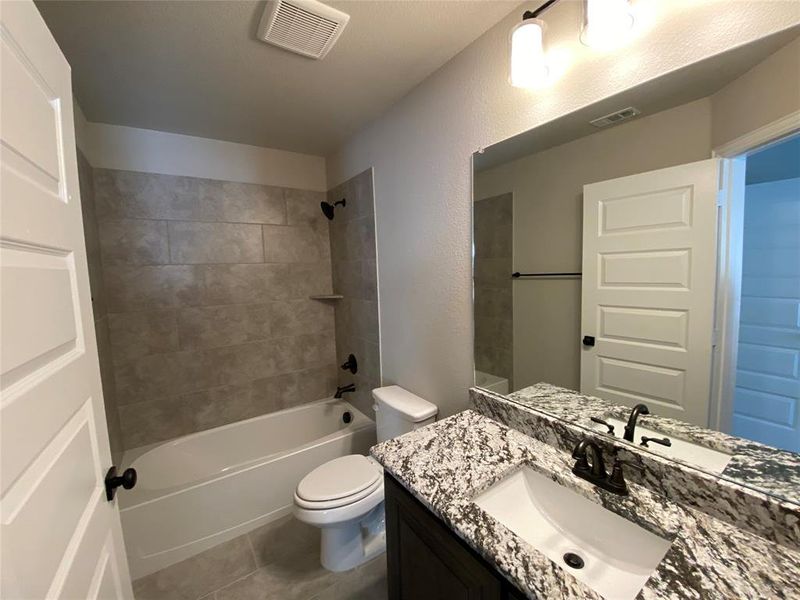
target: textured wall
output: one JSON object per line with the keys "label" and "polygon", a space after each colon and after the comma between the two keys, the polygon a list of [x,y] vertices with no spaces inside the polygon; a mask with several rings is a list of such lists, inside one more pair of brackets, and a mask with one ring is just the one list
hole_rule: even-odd
{"label": "textured wall", "polygon": [[712,96],[712,140],[715,147],[723,144],[793,113],[800,113],[800,38],[787,45],[758,65],[720,90]]}
{"label": "textured wall", "polygon": [[357,392],[346,396],[357,408],[369,416],[373,417],[371,390],[381,385],[380,362],[374,200],[372,169],[368,169],[328,192],[328,202],[333,203],[345,198],[346,206],[336,208],[334,220],[330,224],[330,229],[334,290],[345,297],[335,303],[336,349],[338,365],[344,363],[351,352],[357,357],[359,371],[354,375],[347,371],[339,370],[338,380],[340,385],[355,383]]}
{"label": "textured wall", "polygon": [[99,238],[96,214],[93,175],[93,169],[81,151],[77,150],[78,169],[82,216],[86,246],[92,305],[94,318],[105,411],[112,459],[115,464],[119,464],[123,449],[123,441],[116,398],[113,363],[111,353],[108,324],[109,320],[105,296]]}
{"label": "textured wall", "polygon": [[329,227],[318,206],[325,193],[187,177],[94,169],[94,189],[117,404],[126,449],[209,428],[329,396],[336,384],[333,307],[307,297],[332,291]]}
{"label": "textured wall", "polygon": [[476,201],[474,211],[474,287],[475,367],[478,371],[499,376],[508,380],[510,389],[514,389],[513,378],[513,339],[514,331],[512,301],[513,243],[513,194],[506,193]]}
{"label": "textured wall", "polygon": [[334,186],[373,165],[375,178],[383,373],[385,383],[398,383],[438,404],[444,416],[467,407],[467,387],[472,384],[471,233],[471,155],[474,151],[673,70],[800,22],[800,3],[678,0],[659,2],[642,0],[636,3],[650,12],[639,20],[639,37],[617,51],[597,52],[582,46],[578,40],[580,2],[560,2],[546,13],[548,47],[562,57],[563,72],[554,84],[540,92],[515,89],[507,83],[508,33],[521,16],[522,6],[482,36],[332,155],[328,161],[328,184]]}

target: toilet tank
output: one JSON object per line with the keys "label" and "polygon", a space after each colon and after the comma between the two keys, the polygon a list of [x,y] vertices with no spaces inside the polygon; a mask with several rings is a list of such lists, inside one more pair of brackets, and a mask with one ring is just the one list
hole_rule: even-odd
{"label": "toilet tank", "polygon": [[377,438],[378,442],[386,441],[434,422],[438,409],[435,405],[397,385],[374,389],[372,393],[375,403]]}

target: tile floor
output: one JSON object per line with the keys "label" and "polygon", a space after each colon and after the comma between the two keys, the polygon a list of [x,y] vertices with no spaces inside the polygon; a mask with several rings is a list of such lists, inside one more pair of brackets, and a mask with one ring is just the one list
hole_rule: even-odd
{"label": "tile floor", "polygon": [[385,554],[358,568],[344,573],[331,573],[321,567],[319,561],[319,530],[299,522],[289,516],[239,537],[214,547],[196,556],[134,581],[134,594],[138,600],[387,600]]}

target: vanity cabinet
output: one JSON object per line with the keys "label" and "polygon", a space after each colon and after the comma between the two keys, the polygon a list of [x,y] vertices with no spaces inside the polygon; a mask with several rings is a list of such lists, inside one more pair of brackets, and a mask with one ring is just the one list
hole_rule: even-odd
{"label": "vanity cabinet", "polygon": [[483,559],[454,534],[451,530],[390,476],[385,475],[385,499],[388,577],[388,600],[521,600],[524,596],[516,590]]}

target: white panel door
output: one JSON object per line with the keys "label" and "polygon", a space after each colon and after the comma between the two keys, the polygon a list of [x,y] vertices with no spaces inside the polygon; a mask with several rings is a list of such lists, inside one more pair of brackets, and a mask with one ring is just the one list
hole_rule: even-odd
{"label": "white panel door", "polygon": [[93,325],[77,175],[70,69],[32,1],[3,2],[0,8],[0,46],[2,70],[0,110],[0,511],[2,526],[0,544],[0,597],[7,600],[54,598],[133,598],[116,505],[106,500],[103,479],[111,463]]}
{"label": "white panel door", "polygon": [[712,356],[712,342],[715,304],[717,201],[721,194],[720,160],[713,159],[584,186],[582,334],[596,338],[594,345],[583,344],[581,359],[581,392],[630,406],[644,401],[653,413],[704,426],[708,426]]}

